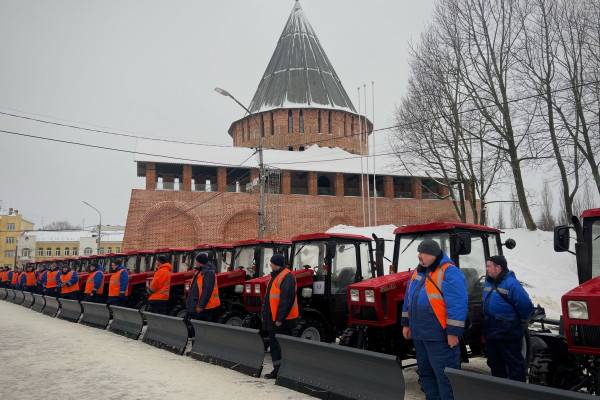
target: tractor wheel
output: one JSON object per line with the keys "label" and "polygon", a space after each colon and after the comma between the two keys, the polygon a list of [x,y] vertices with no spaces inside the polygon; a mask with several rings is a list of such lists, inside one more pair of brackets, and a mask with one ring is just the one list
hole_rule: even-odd
{"label": "tractor wheel", "polygon": [[328,342],[325,326],[319,321],[315,319],[304,319],[300,318],[297,323],[295,328],[292,331],[292,335],[304,339],[318,341]]}
{"label": "tractor wheel", "polygon": [[185,318],[187,314],[187,310],[185,307],[181,306],[174,307],[170,314],[172,316],[183,318]]}
{"label": "tractor wheel", "polygon": [[260,318],[257,314],[252,313],[252,314],[245,315],[247,316],[243,319],[241,326],[246,328],[262,330],[262,322]]}
{"label": "tractor wheel", "polygon": [[225,313],[218,319],[218,323],[232,326],[236,326],[240,327],[243,326],[244,315],[241,312],[233,310],[235,311],[229,311]]}
{"label": "tractor wheel", "polygon": [[358,344],[358,330],[352,327],[350,327],[345,329],[340,338],[339,344],[343,346],[357,348]]}
{"label": "tractor wheel", "polygon": [[555,360],[551,351],[547,350],[541,350],[532,355],[529,367],[529,383],[558,388],[568,390],[575,386],[585,379],[580,369],[563,361]]}

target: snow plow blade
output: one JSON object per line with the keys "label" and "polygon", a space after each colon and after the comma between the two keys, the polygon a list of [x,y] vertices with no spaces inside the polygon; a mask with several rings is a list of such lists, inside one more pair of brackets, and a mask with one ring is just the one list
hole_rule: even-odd
{"label": "snow plow blade", "polygon": [[254,377],[259,377],[262,371],[264,356],[264,346],[262,338],[258,330],[195,320],[190,320],[195,332],[195,336],[190,356],[198,360],[226,367]]}
{"label": "snow plow blade", "polygon": [[34,300],[34,302],[31,308],[33,310],[38,312],[42,312],[46,304],[44,296],[43,296],[39,294],[33,294]]}
{"label": "snow plow blade", "polygon": [[24,292],[20,290],[15,290],[15,296],[13,302],[16,304],[21,305],[24,301],[25,297],[24,296]]}
{"label": "snow plow blade", "polygon": [[106,329],[110,321],[110,312],[107,305],[102,303],[95,303],[82,301],[81,304],[83,308],[83,314],[82,318],[80,322],[86,325],[102,329]]}
{"label": "snow plow blade", "polygon": [[58,318],[61,319],[66,320],[77,323],[81,317],[82,311],[81,305],[78,300],[60,299],[59,300],[61,307],[60,315],[59,313]]}
{"label": "snow plow blade", "polygon": [[44,296],[45,300],[45,306],[42,311],[43,314],[53,317],[55,317],[58,312],[60,308],[57,298],[49,296]]}
{"label": "snow plow blade", "polygon": [[24,292],[24,300],[22,304],[24,306],[28,308],[30,308],[34,303],[34,298],[32,293],[30,292]]}
{"label": "snow plow blade", "polygon": [[159,348],[167,350],[177,354],[182,355],[186,348],[189,334],[187,324],[183,318],[164,315],[144,311],[143,314],[147,323],[147,329],[142,340],[143,342]]}
{"label": "snow plow blade", "polygon": [[109,306],[112,313],[113,320],[109,327],[109,330],[120,335],[136,340],[139,339],[143,326],[143,321],[142,316],[139,310],[124,307],[114,306]]}
{"label": "snow plow blade", "polygon": [[13,302],[14,302],[15,294],[15,290],[11,289],[7,289],[7,294],[6,301]]}
{"label": "snow plow blade", "polygon": [[393,356],[331,344],[313,341],[282,335],[276,335],[282,349],[282,360],[276,384],[282,386],[323,399],[337,398],[342,399],[404,399],[405,391],[404,377],[401,366]]}
{"label": "snow plow blade", "polygon": [[466,371],[446,368],[445,372],[451,383],[453,390],[455,400],[470,400],[476,398],[484,398],[487,400],[528,400],[533,399],[556,400],[588,400],[597,399],[597,397],[591,395],[559,389],[519,382]]}
{"label": "snow plow blade", "polygon": [[8,293],[6,288],[0,288],[0,300],[5,300],[7,298],[8,294]]}

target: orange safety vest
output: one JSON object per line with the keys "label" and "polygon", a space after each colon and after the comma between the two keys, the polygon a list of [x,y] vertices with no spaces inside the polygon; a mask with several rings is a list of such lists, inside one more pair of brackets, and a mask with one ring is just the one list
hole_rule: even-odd
{"label": "orange safety vest", "polygon": [[[280,287],[281,283],[286,276],[291,273],[289,269],[284,268],[275,278],[271,286],[269,293],[269,301],[272,318],[273,322],[276,320],[278,308],[280,303],[281,288]],[[294,303],[291,309],[286,318],[288,320],[295,319],[299,317],[299,310],[297,300],[297,296],[295,296]],[[292,278],[295,280],[292,274]]]}
{"label": "orange safety vest", "polygon": [[25,273],[26,279],[25,286],[29,286],[28,287],[32,286],[36,286],[37,280],[35,273],[36,272],[27,272]]}
{"label": "orange safety vest", "polygon": [[70,271],[66,274],[61,274],[61,278],[60,278],[62,283],[61,290],[61,294],[66,294],[74,292],[79,290],[79,283],[78,281],[74,283],[74,284],[70,286],[66,286],[68,281],[72,278],[73,272],[74,271]]}
{"label": "orange safety vest", "polygon": [[8,281],[8,271],[3,271],[1,272],[0,273],[0,282],[2,282],[4,283]]}
{"label": "orange safety vest", "polygon": [[112,274],[109,283],[109,289],[108,296],[111,297],[118,297],[120,294],[120,277],[122,273],[124,273],[125,269],[121,269],[116,272]]}
{"label": "orange safety vest", "polygon": [[58,273],[58,269],[54,271],[48,271],[46,278],[46,284],[45,288],[48,289],[56,288],[57,286],[57,280],[56,278]]}
{"label": "orange safety vest", "polygon": [[[425,278],[425,290],[431,306],[436,317],[443,329],[447,329],[447,314],[446,305],[442,295],[440,292],[444,279],[445,273],[448,267],[454,265],[451,263],[445,263],[430,274],[426,273],[431,279]],[[411,277],[411,282],[417,279],[418,274],[416,269]]]}
{"label": "orange safety vest", "polygon": [[11,282],[11,283],[13,286],[17,284],[18,279],[20,275],[20,274],[15,271],[13,271]]}
{"label": "orange safety vest", "polygon": [[[220,306],[220,302],[218,285],[216,275],[213,290],[208,302],[205,307],[205,310],[212,309]],[[203,273],[197,273],[197,277],[198,299],[202,298],[203,277]]]}
{"label": "orange safety vest", "polygon": [[171,283],[171,273],[172,267],[170,263],[164,263],[159,266],[158,269],[154,275],[150,284],[150,288],[152,292],[149,296],[148,300],[155,300],[164,301],[169,300],[170,289]]}
{"label": "orange safety vest", "polygon": [[[94,277],[98,274],[103,274],[102,272],[97,270],[89,275],[85,286],[84,293],[87,295],[91,295],[92,292],[94,287]],[[101,285],[96,292],[97,295],[102,295],[104,291],[104,280]]]}

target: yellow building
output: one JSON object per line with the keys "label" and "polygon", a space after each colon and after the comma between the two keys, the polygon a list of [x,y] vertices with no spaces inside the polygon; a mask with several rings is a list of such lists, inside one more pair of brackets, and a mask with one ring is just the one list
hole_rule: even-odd
{"label": "yellow building", "polygon": [[17,256],[18,248],[18,238],[22,233],[24,231],[33,229],[34,224],[24,219],[23,217],[18,211],[11,208],[7,212],[0,210],[0,266],[5,266],[14,267]]}

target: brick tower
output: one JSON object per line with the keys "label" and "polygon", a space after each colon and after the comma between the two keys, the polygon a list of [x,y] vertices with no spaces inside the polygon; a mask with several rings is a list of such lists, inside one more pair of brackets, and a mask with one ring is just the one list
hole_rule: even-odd
{"label": "brick tower", "polygon": [[323,147],[338,147],[355,154],[368,154],[365,138],[372,130],[372,124],[366,117],[358,115],[351,101],[304,12],[298,0],[296,1],[273,54],[249,107],[252,114],[232,123],[228,133],[233,139],[234,145],[245,147],[258,147],[259,135],[263,135],[263,144],[265,148],[301,151],[313,143]]}

